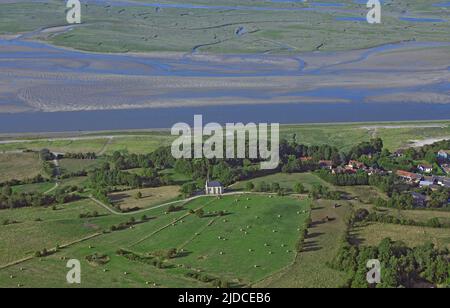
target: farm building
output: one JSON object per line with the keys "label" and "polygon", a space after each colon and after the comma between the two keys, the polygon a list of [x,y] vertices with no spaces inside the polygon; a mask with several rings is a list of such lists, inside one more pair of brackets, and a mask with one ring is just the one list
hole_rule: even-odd
{"label": "farm building", "polygon": [[320,160],[319,163],[320,168],[325,169],[332,170],[333,168],[333,162],[329,160]]}
{"label": "farm building", "polygon": [[419,164],[417,168],[420,171],[424,173],[432,173],[433,169],[433,166],[429,164]]}
{"label": "farm building", "polygon": [[444,160],[448,160],[450,157],[450,151],[448,150],[440,150],[437,155],[438,159]]}
{"label": "farm building", "polygon": [[413,173],[402,170],[398,170],[396,173],[396,175],[411,183],[419,183],[423,178],[423,176],[418,174]]}

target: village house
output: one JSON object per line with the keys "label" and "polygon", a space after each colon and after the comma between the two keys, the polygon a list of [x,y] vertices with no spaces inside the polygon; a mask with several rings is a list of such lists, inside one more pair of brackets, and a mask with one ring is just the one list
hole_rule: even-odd
{"label": "village house", "polygon": [[450,178],[444,177],[440,177],[439,179],[438,177],[437,184],[441,186],[441,187],[450,188]]}
{"label": "village house", "polygon": [[205,194],[208,195],[222,195],[224,192],[224,188],[222,184],[220,182],[216,181],[211,181],[213,182],[206,181],[205,188]]}
{"label": "village house", "polygon": [[433,172],[433,166],[430,164],[419,164],[417,167],[417,169],[421,172],[429,174]]}
{"label": "village house", "polygon": [[366,167],[364,163],[354,160],[350,160],[347,166],[350,169],[356,170],[365,169]]}
{"label": "village house", "polygon": [[450,156],[450,150],[440,150],[437,154],[437,158],[441,160],[449,160]]}
{"label": "village house", "polygon": [[303,162],[308,162],[313,161],[313,158],[308,156],[309,157],[300,157],[300,161]]}
{"label": "village house", "polygon": [[330,170],[330,171],[333,170],[333,162],[329,160],[320,160],[319,163],[320,168]]}
{"label": "village house", "polygon": [[450,165],[448,164],[441,164],[440,166],[443,171],[447,174],[450,174]]}
{"label": "village house", "polygon": [[429,187],[433,189],[433,188],[435,189],[437,185],[438,181],[438,178],[433,176],[426,176],[419,182],[420,187]]}
{"label": "village house", "polygon": [[336,175],[337,174],[354,173],[353,171],[351,172],[345,168],[340,166],[337,167],[332,169],[332,174]]}
{"label": "village house", "polygon": [[391,155],[394,157],[403,157],[404,155],[405,150],[404,149],[400,149],[396,151]]}
{"label": "village house", "polygon": [[423,176],[419,174],[413,173],[406,171],[402,170],[398,170],[396,173],[396,175],[410,183],[418,184],[423,178]]}

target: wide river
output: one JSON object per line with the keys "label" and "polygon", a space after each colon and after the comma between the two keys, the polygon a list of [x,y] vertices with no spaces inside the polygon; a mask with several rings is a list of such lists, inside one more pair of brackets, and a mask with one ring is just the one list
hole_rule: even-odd
{"label": "wide river", "polygon": [[314,123],[388,121],[433,120],[450,120],[450,104],[419,104],[394,103],[389,105],[377,104],[299,104],[253,105],[190,107],[174,108],[95,111],[46,113],[40,112],[9,114],[0,114],[0,132],[5,133],[34,132],[92,131],[97,130],[117,130],[155,128],[170,128],[174,123],[181,122],[192,123],[194,114],[203,114],[205,122],[217,122],[221,123],[232,122],[257,122],[289,124]]}

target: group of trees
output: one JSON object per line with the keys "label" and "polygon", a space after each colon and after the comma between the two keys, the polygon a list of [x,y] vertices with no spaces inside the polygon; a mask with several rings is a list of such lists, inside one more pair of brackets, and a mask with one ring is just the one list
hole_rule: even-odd
{"label": "group of trees", "polygon": [[[387,201],[381,198],[376,199],[375,204],[379,207],[387,207],[401,209],[413,209],[417,207],[417,203],[412,196],[411,192],[408,191],[404,192],[394,192]],[[448,188],[442,188],[437,191],[431,191],[428,196],[423,205],[427,208],[435,208],[433,209],[442,208],[448,208],[449,203],[449,199],[450,193]]]}
{"label": "group of trees", "polygon": [[171,168],[175,164],[175,160],[172,155],[170,147],[162,147],[149,154],[131,154],[119,152],[115,152],[107,158],[108,163],[109,163],[112,169],[123,170],[138,168],[149,168],[162,169]]}
{"label": "group of trees", "polygon": [[160,177],[155,169],[151,168],[144,169],[144,171],[140,174],[131,173],[111,168],[109,164],[104,164],[101,168],[97,168],[94,172],[89,173],[89,177],[90,181],[92,187],[98,189],[100,188],[108,190],[115,186],[126,186],[134,189],[138,188],[147,187],[155,187],[159,186],[163,184],[168,184]]}
{"label": "group of trees", "polygon": [[416,206],[414,199],[411,194],[407,193],[394,193],[389,199],[385,200],[381,198],[377,198],[375,204],[376,206],[381,207],[387,207],[405,210],[408,209],[414,209]]}
{"label": "group of trees", "polygon": [[362,221],[377,222],[391,224],[395,224],[409,226],[416,226],[436,228],[446,228],[450,227],[448,224],[444,224],[437,218],[432,218],[425,222],[421,222],[406,218],[402,217],[397,217],[387,214],[374,212],[370,212],[366,209],[359,209],[356,214],[357,221]]}
{"label": "group of trees", "polygon": [[46,178],[45,178],[40,174],[39,174],[34,177],[28,179],[20,180],[13,179],[0,184],[0,188],[6,186],[16,186],[30,184],[34,184],[47,182],[50,181]]}
{"label": "group of trees", "polygon": [[340,192],[336,191],[331,191],[325,186],[318,184],[314,184],[311,189],[310,188],[309,195],[310,197],[315,200],[319,199],[338,200],[342,199],[342,195]]}
{"label": "group of trees", "polygon": [[56,158],[54,154],[47,149],[41,149],[43,150],[39,151],[39,159],[42,161],[50,161],[55,159]]}
{"label": "group of trees", "polygon": [[89,152],[85,153],[65,153],[63,158],[72,159],[90,160],[94,160],[98,158],[97,157],[96,153],[92,152]]}
{"label": "group of trees", "polygon": [[[395,242],[386,237],[378,246],[372,247],[351,245],[350,243],[346,243],[341,247],[337,256],[331,265],[336,269],[347,272],[351,278],[348,283],[348,287],[361,288],[375,287],[380,288],[414,287],[421,283],[426,282],[432,285],[439,285],[450,286],[450,269],[447,257],[449,251],[445,250],[441,251],[436,249],[434,245],[430,243],[414,248],[410,248],[401,242]],[[367,261],[374,259],[381,261],[381,283],[376,285],[370,285],[367,281],[366,277],[369,270],[367,267]]]}
{"label": "group of trees", "polygon": [[50,206],[58,204],[62,204],[78,200],[80,197],[72,191],[68,191],[64,189],[60,189],[56,191],[54,195],[47,195],[37,192],[31,192],[27,193],[23,192],[14,192],[10,186],[3,186],[3,187],[0,193],[0,209],[10,209],[27,207],[40,206]]}
{"label": "group of trees", "polygon": [[348,174],[344,173],[340,174],[333,174],[327,170],[321,170],[317,171],[317,175],[326,181],[336,186],[346,186],[365,185],[369,185],[369,177],[367,173],[361,170],[354,174]]}

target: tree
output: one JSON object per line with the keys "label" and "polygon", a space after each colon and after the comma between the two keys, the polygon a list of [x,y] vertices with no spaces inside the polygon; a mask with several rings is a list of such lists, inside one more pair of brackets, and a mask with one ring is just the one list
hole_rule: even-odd
{"label": "tree", "polygon": [[266,182],[262,181],[256,184],[255,190],[258,192],[265,192],[269,191],[269,187],[267,183],[266,185]]}
{"label": "tree", "polygon": [[301,183],[296,183],[294,186],[294,192],[299,193],[297,194],[302,194],[306,193],[306,190],[303,184]]}
{"label": "tree", "polygon": [[197,189],[197,187],[195,183],[186,183],[182,185],[181,189],[181,193],[185,196],[189,196],[193,194]]}
{"label": "tree", "polygon": [[199,209],[195,211],[195,214],[200,218],[204,217],[204,211],[203,209]]}
{"label": "tree", "polygon": [[135,198],[139,200],[140,198],[141,200],[143,196],[141,192],[139,191],[138,191],[135,196]]}
{"label": "tree", "polygon": [[437,158],[436,154],[433,150],[429,150],[426,154],[425,156],[425,160],[430,163],[433,164],[437,162]]}
{"label": "tree", "polygon": [[8,185],[7,185],[3,187],[2,192],[3,195],[9,197],[11,196],[13,192],[11,187]]}
{"label": "tree", "polygon": [[172,259],[177,257],[178,253],[177,249],[175,248],[171,248],[173,249],[169,249],[166,254],[166,258],[168,259]]}
{"label": "tree", "polygon": [[276,193],[280,191],[281,189],[280,184],[275,182],[276,183],[272,183],[271,187],[271,191],[273,192],[277,192]]}
{"label": "tree", "polygon": [[253,191],[255,187],[256,186],[252,183],[254,182],[248,182],[246,185],[246,190],[249,191]]}

